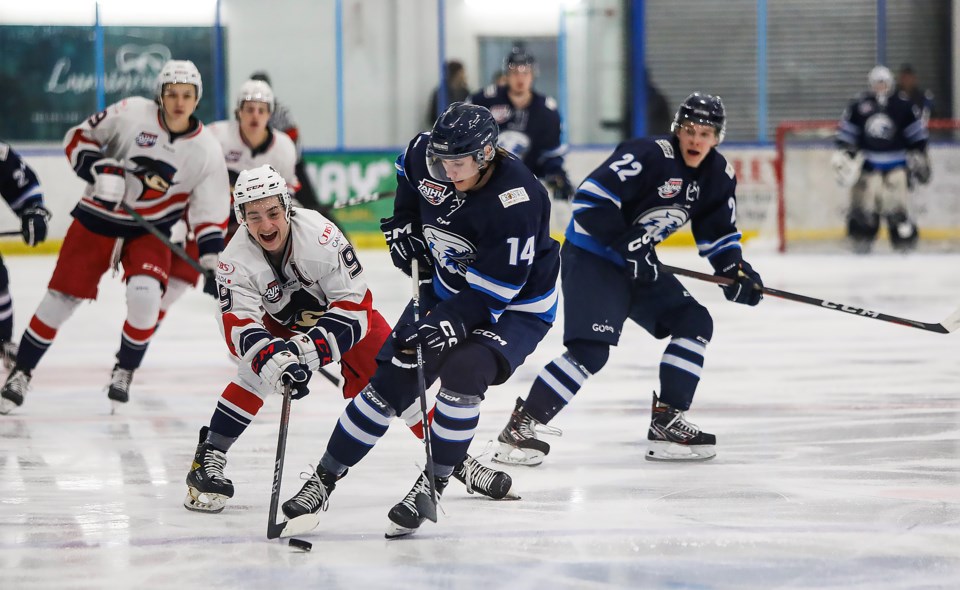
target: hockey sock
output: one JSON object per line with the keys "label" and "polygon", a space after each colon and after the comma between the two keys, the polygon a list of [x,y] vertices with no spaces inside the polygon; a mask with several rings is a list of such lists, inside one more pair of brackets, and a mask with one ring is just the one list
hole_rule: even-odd
{"label": "hockey sock", "polygon": [[209,431],[207,439],[214,447],[223,452],[228,451],[230,446],[237,440],[254,418],[263,404],[263,400],[255,394],[235,383],[231,382],[222,393],[210,422]]}
{"label": "hockey sock", "polygon": [[538,422],[545,424],[555,417],[574,397],[590,374],[568,351],[545,366],[537,377],[523,405],[525,410]]}
{"label": "hockey sock", "polygon": [[[416,437],[423,440],[423,422],[421,418],[422,414],[420,408],[420,403],[417,398],[400,416]],[[428,411],[428,424],[432,422],[436,408],[435,406]]]}
{"label": "hockey sock", "polygon": [[454,467],[461,462],[466,455],[478,425],[481,397],[461,394],[441,388],[437,395],[435,411],[431,425],[431,447],[433,458],[435,475],[439,477],[448,477],[452,474]]}
{"label": "hockey sock", "polygon": [[0,342],[7,342],[12,339],[13,329],[13,313],[12,298],[7,290],[3,290],[0,294]]}
{"label": "hockey sock", "polygon": [[704,342],[687,338],[674,337],[666,348],[660,363],[660,382],[661,386],[660,401],[680,410],[685,411],[689,409],[702,371],[706,346]]}
{"label": "hockey sock", "polygon": [[160,308],[157,323],[158,325],[164,318],[169,309],[175,304],[189,288],[194,285],[177,278],[171,277],[161,299]]}
{"label": "hockey sock", "polygon": [[127,298],[127,317],[122,330],[120,350],[117,355],[117,360],[120,367],[126,369],[135,369],[139,367],[156,327],[159,314],[161,297],[161,285],[155,278],[144,275],[135,275],[128,279],[126,288]]}
{"label": "hockey sock", "polygon": [[326,451],[335,461],[344,466],[351,467],[361,460],[385,433],[395,413],[391,407],[377,392],[372,385],[367,385],[346,407],[329,439]]}
{"label": "hockey sock", "polygon": [[55,291],[48,290],[24,333],[19,346],[17,357],[17,367],[27,372],[31,372],[37,365],[54,340],[58,329],[73,313],[81,300]]}

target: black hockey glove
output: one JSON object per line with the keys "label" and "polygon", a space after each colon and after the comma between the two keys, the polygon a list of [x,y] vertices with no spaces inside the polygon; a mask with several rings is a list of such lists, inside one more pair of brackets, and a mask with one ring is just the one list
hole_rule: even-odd
{"label": "black hockey glove", "polygon": [[654,247],[653,237],[645,233],[632,239],[625,239],[615,246],[615,250],[624,258],[626,264],[625,271],[629,278],[640,284],[653,284],[660,276],[660,263],[657,257]]}
{"label": "black hockey glove", "polygon": [[399,326],[395,332],[395,348],[403,350],[410,350],[419,344],[431,352],[438,354],[445,352],[465,341],[467,334],[467,329],[461,318],[457,314],[439,306],[416,323]]}
{"label": "black hockey glove", "polygon": [[552,192],[552,198],[555,200],[568,201],[572,198],[574,191],[572,186],[566,174],[562,171],[550,174],[544,177],[544,183]]}
{"label": "black hockey glove", "polygon": [[750,264],[744,261],[734,261],[716,271],[716,275],[732,279],[736,282],[731,285],[721,286],[727,299],[733,302],[754,306],[762,300],[763,296],[761,291],[763,284],[759,274],[753,270]]}
{"label": "black hockey glove", "polygon": [[21,215],[21,231],[24,242],[29,246],[34,247],[45,241],[48,231],[47,222],[50,218],[50,212],[40,204],[31,206],[23,211]]}
{"label": "black hockey glove", "polygon": [[394,217],[381,219],[381,229],[384,235],[394,265],[407,275],[411,275],[411,261],[414,259],[418,260],[421,274],[432,266],[432,260],[425,241],[422,235],[421,228],[412,221],[401,222]]}

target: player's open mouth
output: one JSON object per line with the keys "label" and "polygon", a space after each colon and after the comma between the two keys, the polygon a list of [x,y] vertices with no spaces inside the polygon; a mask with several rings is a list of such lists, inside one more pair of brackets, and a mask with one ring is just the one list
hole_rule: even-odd
{"label": "player's open mouth", "polygon": [[688,148],[687,153],[687,154],[694,157],[699,156],[701,152],[697,150],[689,149]]}
{"label": "player's open mouth", "polygon": [[279,231],[275,231],[270,233],[259,233],[261,240],[265,243],[269,243],[277,239],[279,235]]}

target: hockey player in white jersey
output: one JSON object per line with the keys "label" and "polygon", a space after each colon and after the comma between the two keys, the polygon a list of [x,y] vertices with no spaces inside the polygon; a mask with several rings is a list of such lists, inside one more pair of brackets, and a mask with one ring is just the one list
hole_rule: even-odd
{"label": "hockey player in white jersey", "polygon": [[155,328],[171,262],[171,251],[120,206],[122,202],[162,231],[168,232],[189,206],[188,223],[197,238],[200,264],[213,270],[224,243],[223,234],[229,209],[228,178],[220,147],[212,135],[193,114],[202,95],[202,79],[193,62],[174,60],[165,63],[156,82],[155,101],[136,96],[122,100],[67,131],[64,143],[66,154],[76,174],[89,183],[81,200],[72,212],[74,219],[67,232],[48,289],[22,337],[15,366],[2,388],[2,414],[23,403],[33,372],[59,330],[83,300],[96,299],[100,277],[111,268],[122,264],[127,293],[127,315],[107,397],[117,403],[128,402],[130,382],[142,359]]}
{"label": "hockey player in white jersey", "polygon": [[[294,191],[298,190],[299,182],[295,173],[297,150],[293,141],[287,135],[272,128],[267,123],[275,106],[273,91],[267,83],[255,80],[249,80],[241,86],[236,105],[235,120],[216,121],[207,127],[217,139],[222,149],[232,187],[242,170],[248,170],[269,164],[283,177],[288,187]],[[172,261],[168,286],[162,298],[159,319],[161,323],[171,306],[192,286],[196,285],[200,275],[195,268],[176,256]],[[197,256],[197,241],[186,232],[185,224],[178,223],[174,232],[176,242],[183,241],[185,250],[193,256]],[[204,283],[204,291],[212,296],[217,297],[215,281]],[[228,227],[226,241],[230,239],[238,227],[232,218]]]}

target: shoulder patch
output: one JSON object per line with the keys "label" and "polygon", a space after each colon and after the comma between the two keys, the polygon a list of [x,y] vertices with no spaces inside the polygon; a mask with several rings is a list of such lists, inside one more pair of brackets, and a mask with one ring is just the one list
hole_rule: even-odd
{"label": "shoulder patch", "polygon": [[675,157],[672,144],[668,140],[664,139],[659,139],[655,142],[660,148],[663,152],[664,156],[669,159],[674,159]]}
{"label": "shoulder patch", "polygon": [[557,101],[553,97],[547,96],[545,99],[545,106],[551,110],[556,111],[558,107]]}
{"label": "shoulder patch", "polygon": [[0,161],[6,161],[9,155],[10,147],[9,145],[3,142],[0,142]]}
{"label": "shoulder patch", "polygon": [[726,166],[725,171],[729,178],[734,179],[735,177],[735,170],[732,164],[728,161]]}
{"label": "shoulder patch", "polygon": [[529,196],[524,187],[516,187],[498,195],[504,208],[506,208],[519,203],[530,201]]}

